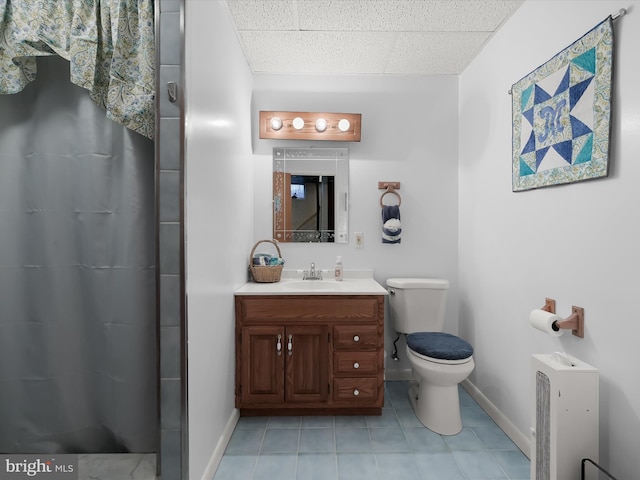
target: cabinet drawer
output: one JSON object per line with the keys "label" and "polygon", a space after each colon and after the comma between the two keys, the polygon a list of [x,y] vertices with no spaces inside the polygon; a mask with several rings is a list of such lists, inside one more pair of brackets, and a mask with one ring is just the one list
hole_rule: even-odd
{"label": "cabinet drawer", "polygon": [[334,352],[334,370],[336,374],[345,373],[353,375],[356,374],[373,374],[377,373],[377,352]]}
{"label": "cabinet drawer", "polygon": [[343,325],[334,327],[334,346],[336,349],[363,350],[369,350],[376,349],[378,345],[378,335],[377,326],[373,325]]}
{"label": "cabinet drawer", "polygon": [[238,317],[244,322],[252,322],[270,320],[281,322],[309,322],[314,323],[332,321],[368,321],[373,322],[377,321],[380,315],[381,305],[377,296],[333,296],[311,295],[309,296],[278,296],[272,297],[266,296],[245,298],[236,296],[236,305]]}
{"label": "cabinet drawer", "polygon": [[377,378],[336,378],[334,381],[334,399],[342,401],[346,400],[359,401],[370,401],[378,398]]}

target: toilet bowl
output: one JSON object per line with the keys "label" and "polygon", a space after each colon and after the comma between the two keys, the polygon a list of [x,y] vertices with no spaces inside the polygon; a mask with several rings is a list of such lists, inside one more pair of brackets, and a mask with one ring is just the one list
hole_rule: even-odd
{"label": "toilet bowl", "polygon": [[442,331],[444,324],[444,311],[448,281],[440,279],[414,278],[392,278],[387,280],[389,291],[389,305],[393,323],[398,334],[405,334],[407,342],[406,354],[412,369],[415,381],[410,384],[409,395],[416,415],[423,425],[435,432],[444,435],[454,435],[460,432],[462,428],[459,403],[458,384],[468,377],[475,367],[473,356],[473,347],[466,341],[454,335]]}
{"label": "toilet bowl", "polygon": [[[462,431],[462,424],[459,403],[458,384],[469,376],[475,366],[470,345],[457,337],[452,335],[435,332],[423,332],[408,336],[407,356],[416,380],[410,385],[409,394],[414,411],[421,423],[431,430],[442,435],[454,435]],[[441,335],[446,336],[454,345],[447,355],[431,352],[432,355],[451,357],[451,359],[433,357],[419,353],[412,341],[414,335],[420,335],[424,337]]]}

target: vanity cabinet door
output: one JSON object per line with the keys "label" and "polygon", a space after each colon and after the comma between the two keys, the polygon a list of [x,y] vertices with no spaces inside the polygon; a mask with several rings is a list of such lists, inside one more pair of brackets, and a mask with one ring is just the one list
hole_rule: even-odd
{"label": "vanity cabinet door", "polygon": [[318,402],[325,403],[328,397],[329,383],[329,330],[326,325],[320,326],[286,326],[287,354],[286,362],[285,396],[286,402]]}
{"label": "vanity cabinet door", "polygon": [[285,328],[277,326],[248,326],[242,328],[242,348],[243,356],[240,374],[241,378],[240,388],[240,396],[242,404],[275,404],[284,402],[284,369],[286,353]]}
{"label": "vanity cabinet door", "polygon": [[258,405],[262,406],[289,403],[326,403],[329,393],[328,326],[248,326],[242,328],[242,348],[243,356],[241,370],[240,396],[242,405]]}

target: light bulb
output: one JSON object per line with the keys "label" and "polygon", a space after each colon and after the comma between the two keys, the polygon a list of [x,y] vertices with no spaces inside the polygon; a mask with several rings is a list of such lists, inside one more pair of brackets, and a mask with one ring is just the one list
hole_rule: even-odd
{"label": "light bulb", "polygon": [[292,124],[295,129],[297,130],[301,130],[304,126],[304,120],[300,117],[295,117],[293,120]]}
{"label": "light bulb", "polygon": [[270,122],[271,128],[276,131],[277,131],[281,129],[283,124],[281,119],[278,117],[273,117]]}
{"label": "light bulb", "polygon": [[316,120],[315,125],[316,130],[320,132],[324,132],[327,128],[327,121],[325,120],[326,119],[320,118]]}
{"label": "light bulb", "polygon": [[338,124],[338,127],[341,132],[345,132],[349,130],[350,126],[350,124],[349,120],[345,119],[341,119]]}

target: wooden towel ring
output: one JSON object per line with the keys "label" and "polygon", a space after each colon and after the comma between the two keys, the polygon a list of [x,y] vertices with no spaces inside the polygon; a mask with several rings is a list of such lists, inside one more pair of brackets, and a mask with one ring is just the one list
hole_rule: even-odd
{"label": "wooden towel ring", "polygon": [[385,205],[383,202],[383,197],[388,194],[392,194],[397,196],[398,202],[397,206],[400,206],[401,204],[401,198],[399,194],[393,189],[389,189],[381,195],[380,199],[380,203],[381,207],[384,207]]}

